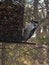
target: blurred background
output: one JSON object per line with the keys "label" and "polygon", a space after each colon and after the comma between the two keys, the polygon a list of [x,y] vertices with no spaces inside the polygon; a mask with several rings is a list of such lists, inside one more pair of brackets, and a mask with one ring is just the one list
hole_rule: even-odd
{"label": "blurred background", "polygon": [[[23,22],[24,28],[33,18],[33,20],[37,20],[39,22],[39,26],[35,32],[32,36],[27,42],[32,43],[36,43],[36,45],[28,44],[24,43],[26,44],[19,44],[21,43],[14,44],[16,43],[12,44],[4,44],[3,48],[4,47],[3,49],[0,49],[0,59],[1,57],[0,61],[0,65],[49,65],[49,0],[12,0],[15,1],[19,1],[19,2],[24,4],[24,15]],[[0,48],[2,48],[2,43],[0,43]],[[1,0],[3,1],[5,0]]]}

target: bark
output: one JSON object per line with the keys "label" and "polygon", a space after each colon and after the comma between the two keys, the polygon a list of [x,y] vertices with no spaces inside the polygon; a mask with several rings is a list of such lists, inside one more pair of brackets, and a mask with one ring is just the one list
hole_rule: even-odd
{"label": "bark", "polygon": [[38,0],[34,0],[34,14],[35,20],[38,20]]}

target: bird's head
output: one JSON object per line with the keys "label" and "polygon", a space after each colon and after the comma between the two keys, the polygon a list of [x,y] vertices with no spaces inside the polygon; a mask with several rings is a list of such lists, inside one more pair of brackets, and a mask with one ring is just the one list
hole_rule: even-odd
{"label": "bird's head", "polygon": [[38,21],[34,20],[31,21],[31,22],[34,26],[34,28],[37,28],[39,25]]}

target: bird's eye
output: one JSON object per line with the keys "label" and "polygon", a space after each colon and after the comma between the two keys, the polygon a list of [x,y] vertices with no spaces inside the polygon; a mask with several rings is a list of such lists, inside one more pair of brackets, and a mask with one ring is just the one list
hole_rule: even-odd
{"label": "bird's eye", "polygon": [[37,28],[38,26],[37,22],[36,24],[35,22],[34,27]]}

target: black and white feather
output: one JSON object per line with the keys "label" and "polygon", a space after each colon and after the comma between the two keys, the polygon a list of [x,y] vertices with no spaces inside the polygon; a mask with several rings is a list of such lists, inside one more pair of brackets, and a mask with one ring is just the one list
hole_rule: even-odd
{"label": "black and white feather", "polygon": [[34,33],[38,26],[38,22],[37,21],[33,21],[33,20],[25,27],[23,37],[24,41],[27,41]]}

